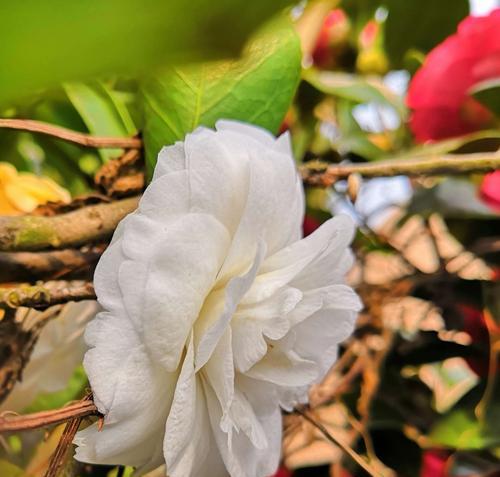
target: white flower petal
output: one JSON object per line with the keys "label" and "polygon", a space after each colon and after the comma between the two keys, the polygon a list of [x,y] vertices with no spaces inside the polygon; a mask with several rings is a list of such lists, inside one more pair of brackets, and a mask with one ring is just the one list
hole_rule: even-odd
{"label": "white flower petal", "polygon": [[278,466],[281,443],[281,421],[280,406],[288,410],[306,400],[308,387],[322,377],[335,358],[338,344],[351,331],[360,303],[354,292],[344,284],[344,276],[352,261],[348,246],[354,232],[351,220],[341,217],[333,218],[305,240],[300,240],[304,206],[303,188],[294,164],[288,134],[278,139],[258,127],[222,120],[215,131],[199,127],[182,142],[161,150],[153,180],[142,197],[138,210],[120,224],[96,271],[96,292],[105,309],[89,326],[86,335],[91,348],[84,360],[99,410],[105,414],[104,429],[98,433],[94,425],[77,434],[77,458],[86,462],[134,465],[140,474],[165,462],[170,477],[269,477]]}
{"label": "white flower petal", "polygon": [[164,232],[163,241],[151,243],[148,278],[146,284],[146,294],[144,302],[144,337],[152,355],[170,371],[174,371],[178,366],[186,339],[199,314],[206,296],[209,292],[220,268],[229,239],[226,229],[213,217],[203,214],[189,214],[174,223]]}

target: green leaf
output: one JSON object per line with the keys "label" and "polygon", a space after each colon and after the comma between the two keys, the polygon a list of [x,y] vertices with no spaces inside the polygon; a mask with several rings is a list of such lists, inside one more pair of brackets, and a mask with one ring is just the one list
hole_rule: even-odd
{"label": "green leaf", "polygon": [[459,22],[469,14],[469,0],[386,0],[384,3],[388,10],[388,15],[385,25],[385,45],[386,51],[394,67],[403,67],[405,53],[411,49],[427,52],[455,31]]}
{"label": "green leaf", "polygon": [[[129,113],[125,105],[113,91],[102,82],[94,81],[87,83],[68,83],[64,84],[64,89],[71,102],[80,115],[88,130],[92,135],[121,137],[122,136],[130,136],[136,134],[137,130]],[[102,149],[98,151],[105,161],[122,154],[120,149]]]}
{"label": "green leaf", "polygon": [[0,459],[0,475],[7,477],[21,477],[24,475],[24,471],[20,468],[4,459]]}
{"label": "green leaf", "polygon": [[482,449],[500,445],[500,433],[498,427],[495,422],[491,427],[486,423],[480,423],[472,411],[460,408],[453,410],[437,422],[432,429],[428,437],[433,444],[442,446],[446,446],[458,449]]}
{"label": "green leaf", "polygon": [[477,100],[492,112],[495,116],[500,117],[500,78],[494,78],[477,84],[468,92]]}
{"label": "green leaf", "polygon": [[56,0],[24,0],[19,2],[7,1],[0,2],[0,69],[0,103],[13,100],[29,93],[67,81],[83,80],[109,74],[133,74],[161,65],[211,58],[218,58],[237,54],[248,37],[259,25],[288,5],[292,4],[291,0],[221,0],[214,2],[203,0],[192,0],[188,4],[183,0],[92,0],[78,1]]}
{"label": "green leaf", "polygon": [[406,117],[407,111],[403,99],[397,95],[384,85],[379,79],[362,77],[345,73],[330,72],[311,69],[304,72],[303,76],[304,80],[323,93],[348,100],[358,103],[374,102],[390,106],[394,108],[402,119]]}
{"label": "green leaf", "polygon": [[183,67],[171,68],[145,82],[142,89],[144,101],[144,138],[146,150],[146,160],[150,172],[154,167],[158,153],[162,146],[172,144],[200,125],[212,127],[218,119],[234,119],[256,124],[271,131],[276,132],[291,102],[299,79],[301,56],[299,40],[290,22],[281,19],[266,25],[251,41],[245,50],[242,59],[235,61],[221,61]]}

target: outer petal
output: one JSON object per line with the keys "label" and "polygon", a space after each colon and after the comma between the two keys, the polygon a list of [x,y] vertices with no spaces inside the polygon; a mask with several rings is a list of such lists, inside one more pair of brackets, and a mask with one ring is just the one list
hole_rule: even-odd
{"label": "outer petal", "polygon": [[86,354],[84,362],[94,393],[94,399],[100,412],[105,413],[104,428],[99,432],[94,424],[76,435],[75,442],[78,446],[75,458],[89,463],[141,466],[151,464],[158,465],[162,463],[156,450],[158,441],[163,439],[164,426],[173,396],[173,388],[177,378],[177,373],[169,373],[151,361],[130,321],[118,318],[108,313],[101,313],[89,326],[86,332],[86,340],[93,348]]}

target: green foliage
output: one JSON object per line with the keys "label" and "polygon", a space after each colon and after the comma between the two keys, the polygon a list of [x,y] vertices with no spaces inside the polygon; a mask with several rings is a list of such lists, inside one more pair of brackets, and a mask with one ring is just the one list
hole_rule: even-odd
{"label": "green foliage", "polygon": [[413,49],[427,52],[455,31],[459,22],[469,13],[469,0],[385,0],[385,5],[388,10],[388,17],[385,24],[385,48],[393,66],[397,68],[404,66],[404,57],[408,50]]}
{"label": "green foliage", "polygon": [[0,459],[0,475],[7,477],[21,477],[25,474],[23,470],[17,466],[3,459]]}
{"label": "green foliage", "polygon": [[436,424],[431,431],[429,437],[432,443],[439,446],[446,446],[458,449],[482,449],[500,445],[500,433],[498,427],[494,425],[490,426],[488,423],[480,422],[471,410],[457,408],[452,410],[440,420]]}
{"label": "green foliage", "polygon": [[336,97],[349,100],[356,104],[368,102],[374,102],[392,107],[397,111],[401,118],[405,118],[407,111],[403,99],[395,94],[378,79],[361,77],[344,73],[322,72],[315,70],[307,70],[304,74],[304,80],[308,82],[321,92]]}
{"label": "green foliage", "polygon": [[493,113],[496,117],[500,117],[500,78],[496,78],[494,79],[485,81],[478,84],[471,90],[471,94],[481,103]]}
{"label": "green foliage", "polygon": [[64,0],[24,0],[20,2],[1,2],[0,7],[0,71],[0,103],[16,99],[41,88],[54,86],[63,81],[85,79],[105,74],[130,74],[167,63],[182,62],[237,54],[250,33],[265,20],[293,2],[286,0],[265,1],[225,0],[214,2],[194,0],[187,5],[183,0],[91,0],[71,2]]}
{"label": "green foliage", "polygon": [[[105,83],[97,81],[93,81],[88,83],[65,83],[64,89],[71,102],[82,118],[90,133],[101,136],[130,136],[137,133],[137,129],[123,100],[109,87]],[[118,149],[101,149],[99,152],[103,160],[108,160],[119,155],[122,151]]]}
{"label": "green foliage", "polygon": [[81,397],[87,384],[87,377],[81,365],[74,372],[65,389],[52,393],[40,394],[30,406],[24,412],[37,412],[43,410],[55,409],[63,406],[70,401],[77,399]]}
{"label": "green foliage", "polygon": [[290,104],[299,79],[301,57],[299,40],[290,23],[281,19],[265,26],[251,41],[240,60],[222,61],[182,67],[171,67],[145,82],[143,86],[144,110],[144,138],[147,156],[146,160],[150,172],[154,167],[157,155],[162,146],[172,144],[200,125],[212,127],[218,119],[235,119],[250,122],[276,132]]}

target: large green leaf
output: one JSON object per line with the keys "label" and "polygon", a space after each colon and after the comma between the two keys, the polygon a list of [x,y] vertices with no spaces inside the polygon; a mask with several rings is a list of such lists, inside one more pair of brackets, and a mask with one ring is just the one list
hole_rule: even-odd
{"label": "large green leaf", "polygon": [[251,32],[264,21],[292,2],[288,0],[221,0],[217,1],[193,0],[187,3],[183,0],[92,0],[77,1],[56,0],[0,1],[0,102],[16,99],[27,93],[65,81],[79,80],[112,73],[133,73],[166,63],[176,63],[237,54]]}
{"label": "large green leaf", "polygon": [[142,89],[144,101],[144,136],[147,163],[150,171],[155,165],[157,155],[162,146],[172,144],[200,125],[212,127],[218,119],[235,119],[259,125],[271,131],[276,132],[292,100],[300,75],[301,52],[298,37],[289,21],[280,20],[267,25],[252,39],[240,60],[211,62],[200,65],[171,68],[145,82]]}
{"label": "large green leaf", "polygon": [[[117,95],[114,94],[113,90],[103,83],[96,81],[85,83],[65,83],[64,88],[71,102],[82,118],[90,133],[102,136],[129,136],[138,132],[126,107]],[[101,156],[104,160],[108,160],[120,154],[120,149],[103,149],[99,151]]]}
{"label": "large green leaf", "polygon": [[469,0],[385,0],[384,3],[388,10],[388,15],[385,26],[385,47],[394,67],[402,67],[404,57],[408,50],[419,50],[427,52],[455,31],[459,22],[469,13]]}

